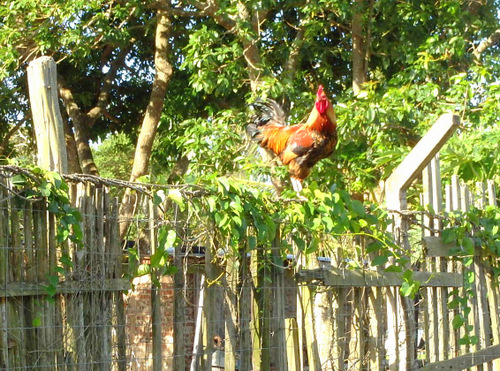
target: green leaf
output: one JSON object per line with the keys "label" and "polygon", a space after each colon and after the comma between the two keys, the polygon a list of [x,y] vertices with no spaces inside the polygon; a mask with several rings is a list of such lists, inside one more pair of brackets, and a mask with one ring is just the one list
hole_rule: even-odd
{"label": "green leaf", "polygon": [[44,180],[40,186],[39,185],[38,189],[40,193],[43,197],[48,197],[51,195],[51,191],[52,185],[46,181]]}
{"label": "green leaf", "polygon": [[57,292],[56,287],[55,285],[51,285],[47,286],[43,286],[44,289],[48,296],[52,298],[53,297],[54,297]]}
{"label": "green leaf", "polygon": [[53,286],[57,286],[59,282],[59,277],[56,275],[48,275],[47,278],[48,282]]}
{"label": "green leaf", "polygon": [[185,205],[183,197],[181,193],[178,189],[170,189],[168,193],[168,198],[169,198],[178,205],[181,211],[184,211],[185,209]]}
{"label": "green leaf", "polygon": [[149,274],[150,274],[151,270],[151,266],[148,264],[142,264],[138,266],[137,270],[137,274],[139,277],[142,276]]}
{"label": "green leaf", "polygon": [[318,251],[319,246],[319,242],[318,238],[314,237],[304,251],[305,254],[310,254],[315,252]]}
{"label": "green leaf", "polygon": [[398,265],[394,265],[394,264],[385,268],[385,271],[388,272],[394,272],[398,273],[402,272],[402,267]]}
{"label": "green leaf", "polygon": [[40,316],[38,315],[34,318],[33,318],[32,322],[32,326],[35,327],[40,327],[42,324],[42,320]]}
{"label": "green leaf", "polygon": [[464,237],[462,240],[462,245],[464,249],[465,253],[466,253],[469,255],[474,255],[475,250],[474,248],[474,244],[471,238],[467,237]]}
{"label": "green leaf", "polygon": [[165,266],[167,263],[167,259],[165,255],[165,251],[160,249],[159,249],[155,251],[155,253],[151,256],[150,260],[151,264],[151,268],[159,268]]}
{"label": "green leaf", "polygon": [[464,321],[461,316],[457,314],[453,317],[452,324],[453,328],[456,329],[460,328],[464,323]]}
{"label": "green leaf", "polygon": [[166,197],[165,194],[164,190],[159,190],[153,194],[153,203],[156,207],[157,206],[163,203]]}
{"label": "green leaf", "polygon": [[19,187],[24,186],[28,183],[27,182],[24,176],[20,174],[18,174],[11,177],[10,180],[13,185]]}
{"label": "green leaf", "polygon": [[442,237],[443,243],[448,244],[456,241],[457,240],[457,236],[454,229],[449,228],[442,230]]}
{"label": "green leaf", "polygon": [[352,208],[358,216],[363,217],[366,215],[366,211],[364,207],[363,203],[357,200],[353,200],[352,203]]}
{"label": "green leaf", "polygon": [[384,255],[379,255],[372,260],[371,265],[374,266],[379,266],[385,264],[388,260],[388,256]]}

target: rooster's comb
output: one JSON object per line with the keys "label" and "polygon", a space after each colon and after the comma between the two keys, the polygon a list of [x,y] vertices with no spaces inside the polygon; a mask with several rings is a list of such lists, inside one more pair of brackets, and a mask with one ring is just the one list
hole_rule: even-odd
{"label": "rooster's comb", "polygon": [[324,93],[323,86],[321,85],[319,85],[317,93],[317,97],[319,97],[323,95]]}

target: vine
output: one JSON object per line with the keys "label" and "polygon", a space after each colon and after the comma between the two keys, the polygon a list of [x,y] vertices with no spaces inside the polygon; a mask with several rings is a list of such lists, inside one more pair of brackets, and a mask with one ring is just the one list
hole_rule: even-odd
{"label": "vine", "polygon": [[449,309],[459,309],[459,313],[454,316],[452,324],[455,329],[464,328],[464,336],[459,340],[459,344],[476,344],[478,340],[477,336],[471,334],[474,326],[468,322],[472,308],[469,304],[476,294],[474,284],[477,279],[473,265],[475,257],[480,257],[482,263],[488,266],[497,284],[500,273],[500,208],[492,206],[488,206],[483,209],[473,208],[466,212],[453,212],[448,214],[442,234],[442,241],[446,244],[451,244],[450,255],[462,262],[464,268],[464,281],[462,290],[456,289],[450,292]]}

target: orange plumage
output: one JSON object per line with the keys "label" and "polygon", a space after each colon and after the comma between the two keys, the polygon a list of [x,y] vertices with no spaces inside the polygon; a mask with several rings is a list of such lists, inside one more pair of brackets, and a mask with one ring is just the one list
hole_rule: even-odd
{"label": "orange plumage", "polygon": [[308,176],[312,168],[318,161],[331,155],[335,148],[337,141],[337,128],[335,111],[324,92],[323,87],[319,86],[315,104],[305,123],[287,127],[285,114],[279,105],[273,100],[264,101],[259,100],[252,105],[255,111],[252,121],[247,127],[247,131],[253,140],[259,143],[261,147],[271,151],[280,158],[283,164],[288,166],[290,176],[301,182]]}

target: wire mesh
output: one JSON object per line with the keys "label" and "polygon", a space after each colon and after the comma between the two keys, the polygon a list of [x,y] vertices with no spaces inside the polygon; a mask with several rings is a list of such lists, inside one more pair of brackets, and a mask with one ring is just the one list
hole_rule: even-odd
{"label": "wire mesh", "polygon": [[[152,211],[151,197],[144,193],[135,199],[135,214],[127,221],[129,233],[124,241],[119,236],[118,200],[110,195],[110,188],[86,182],[76,182],[70,186],[71,203],[81,211],[82,243],[57,242],[57,220],[43,200],[32,202],[21,199],[8,190],[11,185],[4,179],[0,193],[0,368],[12,370],[32,369],[189,370],[223,369],[240,370],[351,370],[412,369],[447,360],[464,358],[464,366],[481,357],[492,366],[498,352],[494,325],[499,317],[498,284],[488,276],[495,295],[482,302],[477,300],[470,316],[487,318],[490,333],[477,330],[478,344],[460,344],[461,330],[451,325],[457,309],[446,307],[452,288],[430,287],[423,289],[415,299],[402,297],[397,286],[372,278],[372,284],[363,284],[346,266],[346,259],[334,254],[316,260],[307,275],[299,275],[300,257],[290,255],[283,257],[275,244],[229,254],[225,247],[214,243],[214,229],[182,236],[182,247],[165,249],[169,267],[178,259],[181,275],[160,269],[152,261],[159,245],[161,227],[167,225],[181,234],[185,232],[186,216],[177,209]],[[422,269],[463,273],[456,262],[445,262],[431,258]],[[330,282],[328,274],[335,274],[335,285]]]}

